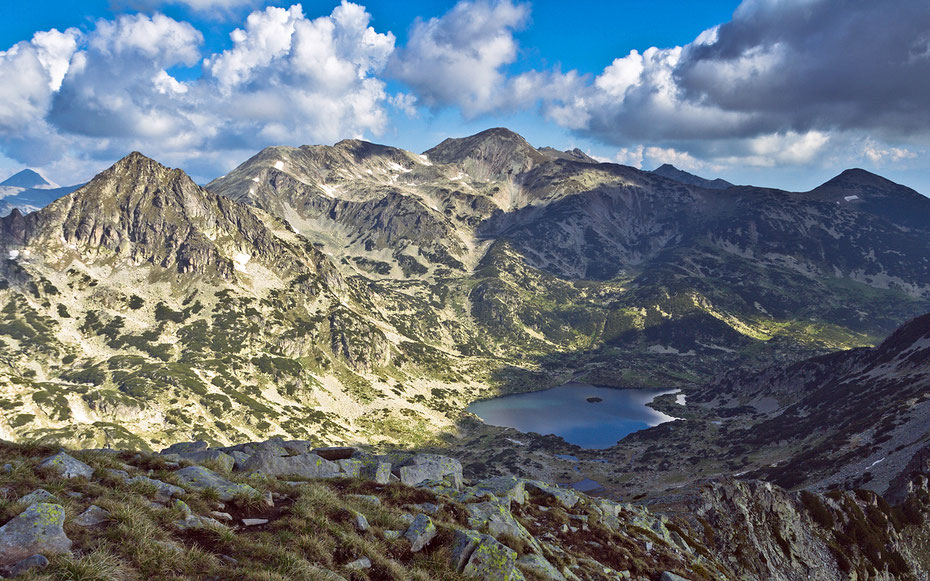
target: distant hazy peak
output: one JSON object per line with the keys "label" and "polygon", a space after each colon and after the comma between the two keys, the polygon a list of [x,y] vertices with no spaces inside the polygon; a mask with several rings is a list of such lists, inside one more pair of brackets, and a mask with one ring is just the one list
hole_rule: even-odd
{"label": "distant hazy peak", "polygon": [[6,186],[26,188],[44,189],[55,188],[59,186],[47,180],[38,173],[30,169],[25,169],[10,177],[1,183],[0,186]]}
{"label": "distant hazy peak", "polygon": [[681,170],[670,164],[664,164],[651,172],[657,175],[682,183],[710,189],[716,189],[723,190],[733,186],[733,184],[719,178],[712,180]]}

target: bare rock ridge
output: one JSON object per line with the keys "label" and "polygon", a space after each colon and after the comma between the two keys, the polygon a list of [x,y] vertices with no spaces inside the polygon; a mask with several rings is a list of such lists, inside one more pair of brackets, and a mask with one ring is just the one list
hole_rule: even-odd
{"label": "bare rock ridge", "polygon": [[11,216],[3,220],[1,229],[11,235],[0,242],[10,250],[20,246],[41,246],[48,250],[57,249],[61,254],[76,253],[95,255],[104,260],[119,257],[136,264],[144,262],[183,272],[214,273],[224,277],[234,276],[236,255],[247,253],[250,259],[276,261],[291,251],[271,233],[268,226],[252,209],[206,191],[197,185],[182,170],[170,169],[135,151],[95,178],[85,186],[53,203],[42,211],[23,216]]}
{"label": "bare rock ridge", "polygon": [[679,169],[670,164],[664,164],[652,171],[652,173],[683,183],[710,189],[724,190],[734,185],[726,180],[718,178],[711,180],[701,177]]}

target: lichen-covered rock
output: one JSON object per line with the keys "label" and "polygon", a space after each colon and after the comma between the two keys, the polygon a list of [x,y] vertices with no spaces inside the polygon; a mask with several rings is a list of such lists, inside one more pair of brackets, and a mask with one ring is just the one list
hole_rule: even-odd
{"label": "lichen-covered rock", "polygon": [[437,533],[437,529],[430,518],[426,515],[421,513],[416,516],[408,528],[404,535],[411,543],[411,552],[417,552],[421,550],[430,543]]}
{"label": "lichen-covered rock", "polygon": [[82,513],[73,519],[74,524],[84,527],[91,527],[99,525],[110,520],[111,514],[101,507],[95,505],[91,505]]}
{"label": "lichen-covered rock", "polygon": [[531,572],[534,576],[547,581],[566,581],[565,576],[542,556],[538,554],[528,554],[520,558],[516,561],[517,565],[524,570]]}
{"label": "lichen-covered rock", "polygon": [[64,478],[70,479],[79,477],[90,478],[93,473],[93,469],[86,464],[76,459],[64,452],[59,453],[45,459],[39,464],[38,468],[54,472]]}
{"label": "lichen-covered rock", "polygon": [[22,513],[0,527],[0,566],[12,565],[35,554],[43,554],[47,555],[65,553],[70,550],[72,543],[63,530],[65,512],[62,506],[55,504],[38,502],[31,505]]}
{"label": "lichen-covered rock", "polygon": [[246,495],[260,497],[259,493],[253,488],[247,485],[235,483],[202,466],[190,466],[175,472],[178,478],[184,487],[200,491],[210,489],[215,491],[221,501],[228,501],[240,495]]}
{"label": "lichen-covered rock", "polygon": [[363,532],[369,530],[370,526],[368,521],[366,517],[361,513],[357,511],[351,511],[353,518],[353,523],[355,527],[358,531]]}
{"label": "lichen-covered rock", "polygon": [[342,472],[339,465],[324,459],[314,454],[304,454],[293,456],[280,456],[264,451],[253,455],[236,470],[251,473],[258,473],[275,476],[296,476],[306,478],[326,478],[339,476]]}
{"label": "lichen-covered rock", "polygon": [[473,529],[486,530],[492,536],[496,538],[506,535],[527,540],[534,548],[538,548],[537,541],[521,523],[516,520],[506,506],[498,501],[487,501],[478,503],[467,504],[466,509],[468,513],[468,523]]}
{"label": "lichen-covered rock", "polygon": [[[489,535],[485,535],[472,531],[457,531],[453,548],[453,563],[465,577],[490,581],[522,581],[526,578],[516,566],[516,552],[502,544]],[[460,569],[459,564],[464,562]]]}
{"label": "lichen-covered rock", "polygon": [[335,461],[338,466],[339,466],[341,475],[352,478],[357,478],[361,476],[361,470],[363,466],[362,462],[352,459],[340,459]]}
{"label": "lichen-covered rock", "polygon": [[463,484],[462,466],[459,460],[435,454],[416,454],[396,467],[396,474],[403,484],[414,486],[428,480],[440,480],[448,479],[455,488],[461,488]]}

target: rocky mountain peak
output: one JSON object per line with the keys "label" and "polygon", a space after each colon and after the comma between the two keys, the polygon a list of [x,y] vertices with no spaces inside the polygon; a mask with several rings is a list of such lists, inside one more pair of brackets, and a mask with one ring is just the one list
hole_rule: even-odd
{"label": "rocky mountain peak", "polygon": [[508,129],[502,128],[493,128],[465,138],[448,138],[438,145],[424,153],[432,161],[441,163],[461,165],[468,174],[477,179],[510,179],[550,159],[529,144],[522,136]]}
{"label": "rocky mountain peak", "polygon": [[881,176],[860,168],[849,168],[812,191],[817,191],[826,188],[834,187],[861,188],[865,187],[886,190],[892,190],[909,189]]}
{"label": "rocky mountain peak", "polygon": [[102,172],[87,184],[43,209],[23,217],[16,214],[4,219],[0,233],[0,245],[15,247],[42,247],[51,255],[74,255],[85,263],[110,262],[123,259],[135,264],[146,263],[183,272],[219,275],[229,279],[248,262],[244,257],[276,261],[280,256],[281,244],[255,210],[209,192],[199,186],[182,170],[170,168],[138,152],[133,152]]}

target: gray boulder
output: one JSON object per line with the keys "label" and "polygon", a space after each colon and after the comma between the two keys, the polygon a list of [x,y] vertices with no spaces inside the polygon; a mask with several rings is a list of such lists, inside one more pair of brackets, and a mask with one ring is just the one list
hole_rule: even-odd
{"label": "gray boulder", "polygon": [[565,576],[542,556],[538,554],[529,554],[520,558],[516,561],[517,565],[530,572],[537,577],[549,581],[566,581]]}
{"label": "gray boulder", "polygon": [[59,453],[45,459],[39,464],[38,468],[56,473],[62,477],[68,479],[80,477],[89,478],[93,475],[93,469],[84,463],[63,452]]}
{"label": "gray boulder", "polygon": [[353,523],[358,531],[363,532],[369,530],[370,526],[368,521],[366,517],[361,513],[353,510],[351,512],[353,516]]}
{"label": "gray boulder", "polygon": [[456,488],[461,488],[463,480],[461,463],[455,459],[435,454],[417,454],[402,463],[394,470],[402,483],[411,486],[415,486],[425,481],[433,480],[440,481],[446,479]]}
{"label": "gray boulder", "polygon": [[505,505],[497,502],[487,501],[465,505],[468,513],[468,520],[470,528],[479,529],[487,528],[489,534],[497,538],[503,535],[509,535],[518,538],[533,539],[529,532],[512,515]]}
{"label": "gray boulder", "polygon": [[232,471],[235,464],[235,457],[218,450],[204,450],[206,451],[188,452],[184,452],[176,454],[182,459],[186,459],[194,463],[200,464],[206,461],[211,461],[217,463],[223,472],[228,472]]}
{"label": "gray boulder", "polygon": [[18,562],[4,571],[4,576],[12,578],[22,575],[33,569],[38,569],[47,567],[49,563],[48,559],[45,556],[38,554],[26,558]]}
{"label": "gray boulder", "polygon": [[104,509],[95,505],[91,505],[82,513],[73,520],[74,524],[84,527],[91,527],[99,525],[110,520],[111,514]]}
{"label": "gray boulder", "polygon": [[477,482],[474,487],[477,491],[486,491],[491,493],[509,505],[511,501],[522,506],[526,502],[526,493],[525,482],[521,479],[513,477],[497,477]]}
{"label": "gray boulder", "polygon": [[224,502],[231,500],[240,495],[261,496],[255,489],[247,485],[235,483],[202,466],[190,466],[176,472],[177,477],[185,488],[200,491],[210,489],[215,490],[220,500]]}
{"label": "gray boulder", "polygon": [[660,581],[690,581],[683,577],[673,573],[665,571],[660,577]]}
{"label": "gray boulder", "polygon": [[453,542],[451,564],[456,571],[461,573],[471,556],[474,550],[481,541],[481,533],[469,530],[456,530]]}
{"label": "gray boulder", "polygon": [[47,555],[65,553],[70,550],[72,542],[65,534],[63,527],[65,512],[62,506],[55,504],[38,502],[33,504],[22,513],[0,527],[0,566],[12,565],[39,553]]}
{"label": "gray boulder", "polygon": [[44,489],[39,488],[27,494],[17,501],[28,506],[38,502],[44,502],[55,503],[59,501],[55,496]]}
{"label": "gray boulder", "polygon": [[155,479],[140,475],[135,477],[124,480],[129,484],[140,484],[154,487],[155,491],[155,499],[157,502],[166,503],[172,498],[186,492],[183,488]]}
{"label": "gray boulder", "polygon": [[229,455],[233,458],[234,462],[233,469],[238,471],[242,469],[242,466],[250,459],[250,455],[242,451],[237,450],[229,451]]}
{"label": "gray boulder", "polygon": [[368,557],[362,557],[345,565],[346,570],[359,571],[369,569],[372,567],[372,563]]}
{"label": "gray boulder", "polygon": [[404,534],[404,537],[411,542],[411,552],[418,552],[428,545],[438,532],[436,527],[428,516],[421,513],[416,516]]}
{"label": "gray boulder", "polygon": [[375,457],[361,457],[357,455],[352,459],[361,463],[359,476],[366,479],[374,481],[380,484],[389,484],[392,475],[391,472],[392,464]]}
{"label": "gray boulder", "polygon": [[250,457],[238,470],[251,473],[255,472],[275,476],[297,476],[305,478],[325,478],[339,476],[341,471],[339,465],[324,459],[314,454],[305,454],[283,457],[263,451]]}

